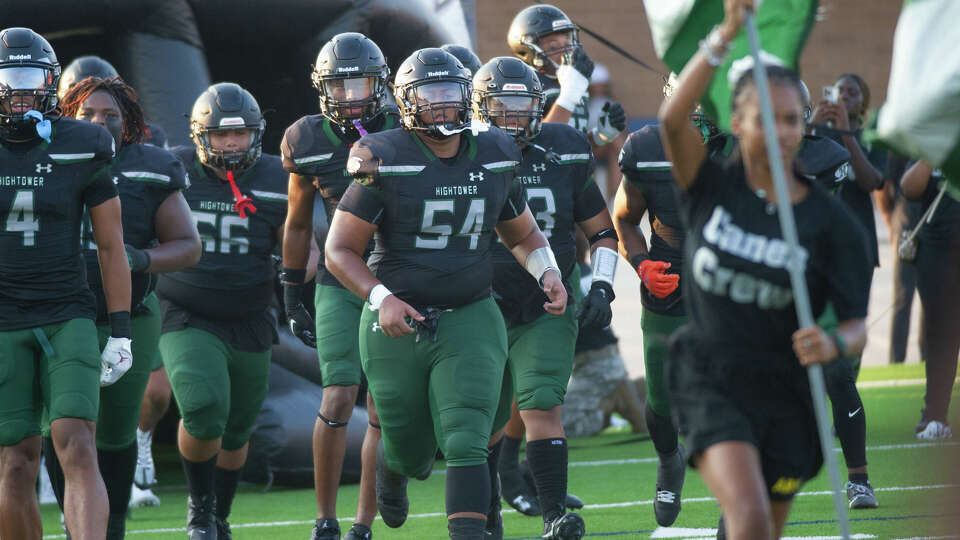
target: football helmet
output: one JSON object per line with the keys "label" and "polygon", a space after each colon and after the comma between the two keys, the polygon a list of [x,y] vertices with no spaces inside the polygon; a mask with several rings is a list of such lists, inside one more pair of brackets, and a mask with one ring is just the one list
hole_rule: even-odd
{"label": "football helmet", "polygon": [[0,133],[5,137],[15,133],[27,134],[35,123],[42,120],[33,113],[28,115],[28,111],[36,111],[45,116],[55,112],[58,104],[57,85],[61,72],[60,66],[53,49],[49,42],[31,29],[19,27],[0,30]]}
{"label": "football helmet", "polygon": [[470,70],[471,74],[476,74],[482,63],[476,54],[468,48],[460,45],[452,44],[445,44],[440,46],[440,48],[456,57],[466,68]]}
{"label": "football helmet", "polygon": [[534,69],[519,59],[510,57],[496,57],[481,67],[474,75],[472,101],[474,113],[481,120],[496,126],[519,139],[529,141],[536,137],[540,132],[544,106],[544,97],[542,85],[538,76]]}
{"label": "football helmet", "polygon": [[399,66],[394,83],[394,94],[400,112],[403,125],[406,129],[425,132],[430,137],[441,140],[469,128],[471,123],[471,73],[455,56],[439,48],[426,48],[415,51]]}
{"label": "football helmet", "polygon": [[[579,35],[579,27],[571,21],[563,11],[556,7],[548,4],[537,4],[523,9],[516,15],[511,23],[508,33],[508,45],[515,55],[529,65],[540,71],[552,63],[554,69],[560,65],[550,59],[549,55],[560,53],[571,56],[574,50],[580,46]],[[565,31],[569,37],[569,43],[558,50],[543,50],[540,44],[540,39],[546,35]]]}
{"label": "football helmet", "polygon": [[58,96],[61,100],[68,90],[77,83],[89,77],[96,77],[104,79],[120,76],[112,64],[97,56],[89,55],[79,57],[75,59],[64,68],[59,82]]}
{"label": "football helmet", "polygon": [[367,122],[382,113],[386,105],[387,88],[390,71],[380,47],[361,33],[347,32],[335,36],[323,46],[318,54],[311,76],[312,83],[319,93],[319,106],[323,115],[343,127],[350,127],[353,120]]}
{"label": "football helmet", "polygon": [[[261,156],[262,148],[262,138],[265,128],[265,122],[258,104],[253,95],[235,83],[223,82],[212,85],[199,96],[195,102],[190,117],[190,135],[197,148],[197,156],[202,163],[213,168],[239,172],[253,166]],[[214,150],[210,143],[209,132],[245,129],[251,130],[249,147],[243,150],[235,151]]]}

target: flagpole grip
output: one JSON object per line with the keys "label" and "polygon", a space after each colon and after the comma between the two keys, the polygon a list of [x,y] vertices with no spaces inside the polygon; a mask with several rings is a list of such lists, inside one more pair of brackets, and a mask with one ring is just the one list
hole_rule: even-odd
{"label": "flagpole grip", "polygon": [[[761,114],[769,163],[773,178],[777,202],[778,214],[782,233],[790,254],[788,266],[799,325],[802,329],[815,325],[812,313],[807,286],[801,261],[797,231],[780,149],[776,136],[773,107],[765,68],[760,57],[759,33],[753,9],[746,9],[745,23],[750,51],[754,61],[753,70],[754,80],[761,106]],[[832,444],[831,424],[826,403],[826,393],[822,367],[816,363],[808,367],[808,374],[823,457],[828,469],[839,529],[843,540],[850,539],[850,531],[846,503],[840,489],[840,478]]]}

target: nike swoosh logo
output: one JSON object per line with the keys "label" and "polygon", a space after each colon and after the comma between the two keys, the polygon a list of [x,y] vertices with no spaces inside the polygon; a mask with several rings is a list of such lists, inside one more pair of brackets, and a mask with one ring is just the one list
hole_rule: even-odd
{"label": "nike swoosh logo", "polygon": [[848,417],[851,418],[855,416],[862,408],[861,406],[860,408],[848,413]]}

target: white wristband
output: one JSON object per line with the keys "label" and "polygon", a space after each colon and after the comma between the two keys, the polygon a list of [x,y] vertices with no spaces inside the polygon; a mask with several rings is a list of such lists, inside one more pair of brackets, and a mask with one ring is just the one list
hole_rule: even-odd
{"label": "white wristband", "polygon": [[370,292],[368,300],[370,310],[373,311],[378,310],[381,306],[385,298],[393,294],[386,286],[381,283],[377,283]]}
{"label": "white wristband", "polygon": [[545,273],[549,270],[555,270],[559,276],[561,274],[554,254],[549,247],[542,247],[534,250],[529,254],[525,262],[525,269],[536,279],[538,283],[542,283],[542,279]]}
{"label": "white wristband", "polygon": [[592,274],[592,282],[602,281],[613,287],[614,279],[619,256],[617,252],[609,248],[603,247],[598,247],[593,253],[591,258]]}

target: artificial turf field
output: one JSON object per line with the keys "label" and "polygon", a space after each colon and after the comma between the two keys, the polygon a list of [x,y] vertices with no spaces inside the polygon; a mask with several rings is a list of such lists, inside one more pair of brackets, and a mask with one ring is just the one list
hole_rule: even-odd
{"label": "artificial turf field", "polygon": [[[960,438],[936,443],[916,441],[913,428],[918,419],[924,393],[922,365],[864,368],[859,377],[868,425],[868,454],[870,478],[876,490],[880,508],[850,512],[853,538],[960,538]],[[569,490],[588,504],[581,512],[587,524],[587,537],[620,539],[671,538],[714,538],[719,510],[696,471],[689,470],[683,493],[683,511],[672,528],[657,528],[652,511],[657,462],[651,442],[644,436],[610,430],[593,438],[570,440]],[[234,539],[309,539],[315,511],[313,490],[274,488],[264,494],[262,485],[242,485],[231,515]],[[127,527],[127,537],[153,540],[184,538],[186,488],[174,448],[157,448],[160,506],[133,509]],[[378,519],[373,526],[374,539],[448,539],[444,514],[444,463],[439,462],[429,480],[409,483],[410,517],[401,529],[389,529]],[[785,538],[838,538],[825,467],[795,500],[784,534]],[[519,515],[508,508],[504,513],[505,539],[538,539],[542,525],[541,519]],[[357,485],[346,485],[340,490],[338,506],[342,531],[346,532],[356,507]],[[62,538],[56,505],[42,506],[45,538]],[[960,402],[955,384],[950,424],[960,428]],[[838,443],[834,441],[842,472],[846,479]]]}

